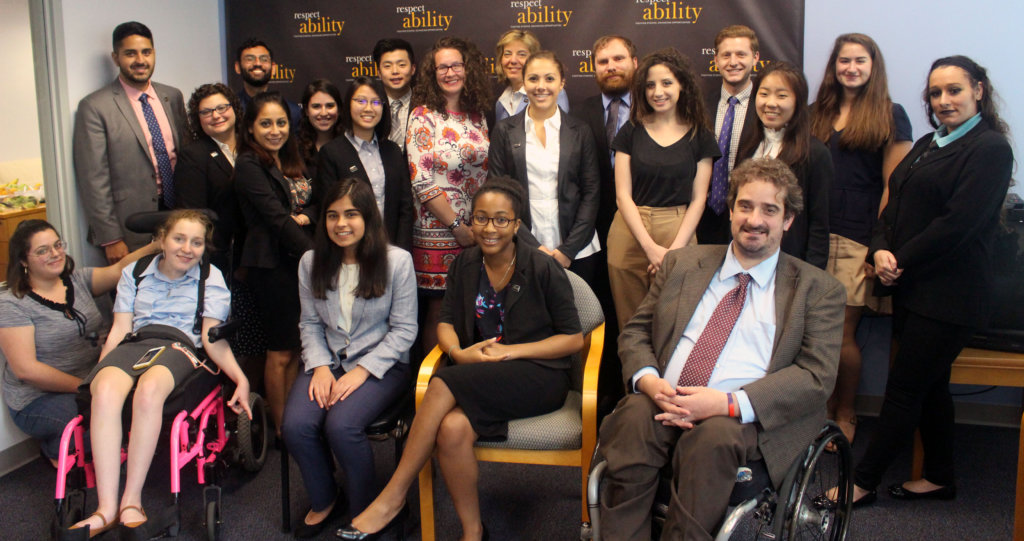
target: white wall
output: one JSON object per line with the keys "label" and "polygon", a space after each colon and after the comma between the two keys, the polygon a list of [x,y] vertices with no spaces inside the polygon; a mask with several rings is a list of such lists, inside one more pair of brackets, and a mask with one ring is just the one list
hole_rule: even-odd
{"label": "white wall", "polygon": [[[929,67],[935,59],[956,54],[969,56],[987,69],[996,92],[1003,98],[998,104],[1000,116],[1009,123],[1018,163],[1024,158],[1024,107],[1011,99],[1024,85],[1024,73],[1020,68],[1019,53],[1023,44],[1018,23],[1024,19],[1024,3],[999,0],[978,0],[968,5],[961,1],[945,0],[859,0],[855,2],[840,0],[805,0],[804,70],[809,82],[812,102],[818,90],[835,37],[842,33],[861,32],[870,35],[879,45],[885,58],[891,98],[905,107],[913,125],[915,140],[933,130],[927,122],[922,98]],[[1024,184],[1019,184],[1011,190],[1024,195]]]}

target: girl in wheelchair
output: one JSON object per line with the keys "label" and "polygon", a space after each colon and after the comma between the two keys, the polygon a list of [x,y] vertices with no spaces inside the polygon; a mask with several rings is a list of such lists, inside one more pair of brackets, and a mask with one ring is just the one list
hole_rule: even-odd
{"label": "girl in wheelchair", "polygon": [[[156,233],[161,251],[136,278],[133,263],[123,270],[117,289],[112,328],[100,353],[100,362],[83,381],[79,389],[91,391],[91,435],[98,504],[97,510],[86,519],[61,532],[61,539],[89,539],[120,524],[121,539],[148,539],[153,532],[146,532],[147,518],[142,506],[141,492],[159,437],[165,400],[179,382],[195,369],[208,368],[196,355],[198,348],[237,385],[227,405],[237,413],[244,411],[251,418],[248,404],[249,384],[225,340],[209,343],[208,330],[228,318],[230,295],[220,271],[207,263],[208,277],[201,262],[212,235],[212,224],[205,214],[194,210],[179,210],[171,213]],[[122,412],[126,399],[133,388],[131,435],[128,445],[125,491],[117,504],[122,438]]]}

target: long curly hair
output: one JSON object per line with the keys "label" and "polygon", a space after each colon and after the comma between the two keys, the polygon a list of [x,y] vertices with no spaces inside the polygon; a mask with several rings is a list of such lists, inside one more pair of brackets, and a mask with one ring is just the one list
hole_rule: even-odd
{"label": "long curly hair", "polygon": [[469,115],[483,116],[492,106],[492,95],[483,56],[475,44],[468,40],[455,37],[446,36],[437,40],[422,60],[419,77],[413,90],[412,103],[413,108],[422,105],[440,114],[444,119],[448,119],[447,101],[437,82],[435,57],[437,52],[443,49],[455,49],[462,55],[465,72],[465,82],[459,97],[459,104],[463,111]]}
{"label": "long curly hair", "polygon": [[838,36],[835,41],[816,100],[812,109],[811,134],[827,144],[832,135],[833,123],[839,114],[844,95],[844,87],[838,82],[836,64],[841,48],[847,44],[861,45],[867,52],[873,64],[867,83],[861,87],[852,101],[849,117],[840,137],[839,144],[841,148],[874,151],[891,141],[894,134],[894,124],[892,118],[892,101],[889,94],[885,64],[881,51],[873,39],[864,34],[851,33]]}
{"label": "long curly hair", "polygon": [[632,92],[631,120],[637,125],[641,124],[653,114],[653,109],[646,99],[646,88],[648,73],[654,66],[661,65],[669,69],[680,85],[680,92],[676,107],[677,119],[692,126],[688,137],[692,137],[703,129],[711,130],[707,117],[702,92],[688,60],[683,54],[673,47],[668,47],[648,54],[642,60],[633,81]]}

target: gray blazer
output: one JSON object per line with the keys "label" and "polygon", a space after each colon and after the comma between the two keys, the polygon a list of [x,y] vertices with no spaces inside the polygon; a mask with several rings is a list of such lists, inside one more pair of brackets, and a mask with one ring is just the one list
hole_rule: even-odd
{"label": "gray blazer", "polygon": [[396,362],[409,363],[409,349],[417,335],[417,286],[411,255],[402,249],[389,245],[387,254],[390,277],[384,296],[372,299],[355,298],[352,308],[351,329],[347,332],[338,326],[340,315],[340,298],[336,289],[329,290],[325,299],[315,299],[311,289],[311,274],[314,251],[308,251],[302,256],[299,266],[299,294],[301,309],[299,324],[304,368],[308,372],[319,366],[337,367],[340,352],[346,353],[346,359],[340,363],[346,371],[361,365],[379,380]]}
{"label": "gray blazer", "polygon": [[[846,298],[845,288],[826,272],[781,252],[776,272],[775,299],[776,333],[767,375],[743,387],[757,415],[758,445],[773,481],[780,483],[787,469],[805,444],[813,440],[825,423],[825,404],[833,389],[837,372]],[[722,265],[728,245],[702,245],[673,250],[668,253],[647,296],[620,334],[618,349],[626,382],[641,368],[652,365],[662,373],[713,276]]]}
{"label": "gray blazer", "polygon": [[[83,209],[89,226],[88,240],[98,246],[122,238],[132,251],[147,243],[151,236],[131,233],[124,229],[125,218],[133,213],[158,210],[156,176],[145,135],[119,81],[115,79],[112,83],[88,95],[79,102],[73,134],[73,155],[76,179]],[[152,86],[163,107],[171,126],[175,147],[181,150],[189,140],[182,92],[172,87],[154,82]]]}
{"label": "gray blazer", "polygon": [[[554,247],[571,259],[593,239],[600,200],[600,177],[596,147],[593,135],[584,122],[560,110],[561,126],[559,130],[559,161],[557,179],[558,209],[558,221],[561,237],[561,245]],[[525,111],[498,122],[491,134],[488,161],[488,176],[508,176],[517,180],[522,184],[528,200],[529,188],[526,159]],[[522,218],[528,232],[531,226],[530,212],[528,206]]]}

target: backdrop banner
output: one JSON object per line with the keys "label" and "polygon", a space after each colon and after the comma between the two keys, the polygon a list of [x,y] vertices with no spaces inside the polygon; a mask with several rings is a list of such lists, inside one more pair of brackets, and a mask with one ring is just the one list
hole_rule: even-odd
{"label": "backdrop banner", "polygon": [[[572,105],[599,91],[594,81],[590,47],[600,35],[623,34],[636,44],[639,56],[666,46],[676,47],[690,59],[693,70],[702,77],[704,93],[720,91],[719,75],[714,60],[714,36],[724,26],[743,23],[756,31],[760,42],[760,61],[755,71],[778,59],[802,65],[804,33],[804,0],[716,0],[692,3],[678,0],[478,0],[470,1],[434,0],[413,2],[389,0],[305,0],[298,2],[274,0],[225,0],[225,19],[230,86],[241,89],[241,79],[233,70],[238,45],[251,36],[269,43],[277,66],[271,86],[298,104],[305,84],[317,78],[328,78],[342,89],[357,75],[378,76],[370,54],[377,39],[399,36],[413,44],[417,65],[435,40],[448,34],[472,40],[485,56],[491,71],[496,61],[495,45],[500,34],[512,28],[531,30],[545,49],[553,50],[567,68],[566,88]],[[495,100],[500,90],[495,81]]]}

